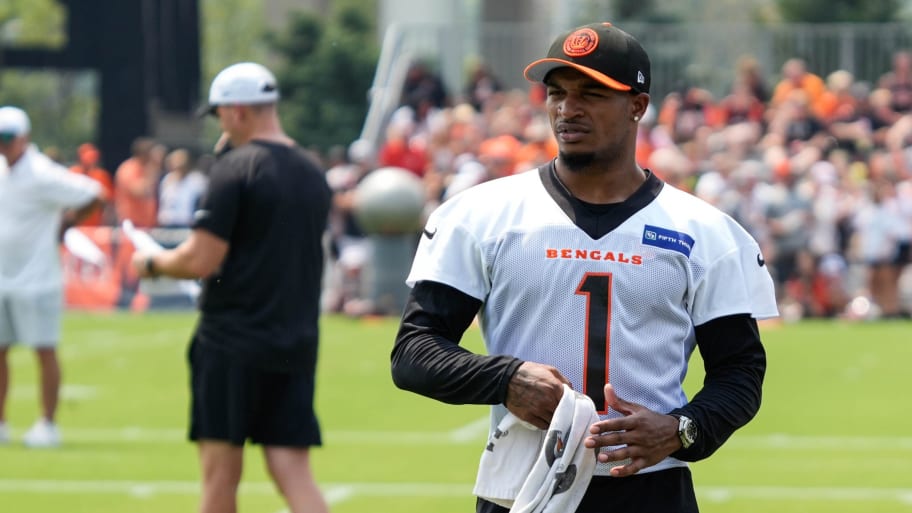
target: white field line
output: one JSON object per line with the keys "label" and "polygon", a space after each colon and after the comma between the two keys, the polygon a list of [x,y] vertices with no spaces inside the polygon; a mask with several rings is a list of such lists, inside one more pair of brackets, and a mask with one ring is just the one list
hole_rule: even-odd
{"label": "white field line", "polygon": [[449,432],[448,437],[451,441],[458,442],[473,442],[479,440],[484,440],[487,436],[490,426],[490,417],[486,416]]}
{"label": "white field line", "polygon": [[896,502],[912,506],[912,488],[902,488],[838,487],[793,487],[759,486],[733,486],[725,487],[697,486],[697,493],[701,498],[714,502],[726,502],[736,499],[763,500],[814,501],[838,501],[871,502],[869,501]]}
{"label": "white field line", "polygon": [[[149,497],[157,495],[199,495],[200,485],[195,481],[142,481],[120,480],[46,480],[24,479],[0,479],[0,493],[33,494],[79,494],[90,495],[101,494],[127,495],[137,497]],[[336,504],[357,496],[384,497],[452,497],[469,496],[472,492],[472,485],[423,483],[319,483],[327,503]],[[239,494],[266,495],[277,494],[274,484],[270,482],[241,482]]]}
{"label": "white field line", "polygon": [[[176,332],[171,330],[154,333],[141,340],[128,339],[124,333],[113,330],[98,330],[88,335],[89,339],[77,345],[69,344],[65,333],[58,346],[58,353],[64,365],[68,362],[90,359],[100,356],[105,356],[109,358],[124,358],[127,353],[172,346],[180,348],[176,354],[183,355],[190,337],[189,333],[183,330]],[[23,346],[14,346],[10,354],[9,363],[14,370],[27,366],[35,366],[35,361],[31,349]],[[183,346],[175,345],[176,338],[184,342]]]}
{"label": "white field line", "polygon": [[[485,440],[489,424],[489,417],[485,417],[450,431],[432,432],[332,430],[323,432],[324,439],[330,443],[358,443],[373,444],[380,440],[383,445],[452,445],[469,444],[478,445]],[[155,443],[183,443],[187,441],[185,428],[145,428],[136,426],[121,428],[68,428],[62,424],[61,431],[64,442]],[[12,432],[14,440],[17,432],[13,428]]]}
{"label": "white field line", "polygon": [[322,488],[324,499],[329,505],[337,504],[345,501],[357,495],[357,491],[353,487],[345,485],[339,485],[335,486],[329,487],[325,486]]}
{"label": "white field line", "polygon": [[770,449],[829,450],[833,449],[848,450],[896,450],[900,451],[912,450],[912,437],[904,436],[851,436],[809,435],[769,434],[771,435],[736,435],[726,443],[725,447],[744,449]]}
{"label": "white field line", "polygon": [[[752,449],[823,450],[836,449],[848,451],[882,450],[901,451],[912,451],[912,437],[888,436],[822,436],[774,434],[770,435],[736,435],[724,445],[730,449]],[[378,444],[389,445],[478,445],[484,442],[489,419],[485,418],[454,430],[438,432],[428,431],[382,431],[330,430],[324,431],[324,439],[329,444],[341,443],[365,445]],[[106,428],[68,428],[65,423],[60,427],[64,442],[106,442],[114,444],[121,443],[187,443],[186,428],[146,428],[142,427]],[[12,433],[14,441],[21,432],[13,426]]]}
{"label": "white field line", "polygon": [[[697,494],[701,499],[721,503],[736,500],[797,501],[810,502],[815,501],[894,502],[912,506],[912,488],[830,487],[711,486],[697,486]],[[127,495],[137,497],[149,497],[157,495],[198,495],[200,485],[194,481],[57,480],[0,479],[0,493],[33,494]],[[407,483],[321,483],[321,487],[328,503],[335,504],[357,497],[467,497],[471,495],[472,485],[463,484]],[[241,483],[240,493],[256,495],[276,494],[274,486],[268,482]]]}
{"label": "white field line", "polygon": [[[79,401],[92,400],[99,396],[99,387],[90,385],[74,384],[63,384],[60,390],[60,400],[74,400]],[[38,394],[38,386],[34,383],[28,383],[14,386],[9,394],[9,399],[19,401],[34,401]]]}

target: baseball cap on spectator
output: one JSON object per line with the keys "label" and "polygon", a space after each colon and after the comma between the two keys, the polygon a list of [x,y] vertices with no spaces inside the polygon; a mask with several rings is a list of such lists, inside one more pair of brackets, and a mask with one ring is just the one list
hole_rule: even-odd
{"label": "baseball cap on spectator", "polygon": [[7,143],[16,138],[30,133],[30,122],[27,114],[21,109],[11,106],[0,107],[0,142]]}
{"label": "baseball cap on spectator", "polygon": [[551,45],[546,57],[533,62],[526,67],[523,75],[531,82],[542,82],[552,70],[562,67],[571,67],[587,75],[591,78],[612,89],[637,93],[649,93],[651,78],[650,61],[646,52],[634,37],[608,22],[590,24],[573,29],[558,36]]}
{"label": "baseball cap on spectator", "polygon": [[267,104],[278,102],[279,93],[276,79],[272,72],[262,65],[252,62],[241,62],[227,67],[217,74],[211,83],[207,104],[200,111],[200,115],[214,114],[217,106],[222,105],[244,105]]}

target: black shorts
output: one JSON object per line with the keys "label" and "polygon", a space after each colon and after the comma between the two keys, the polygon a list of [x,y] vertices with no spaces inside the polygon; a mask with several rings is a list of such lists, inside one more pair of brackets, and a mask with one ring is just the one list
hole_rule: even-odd
{"label": "black shorts", "polygon": [[[593,477],[576,513],[637,513],[652,512],[675,513],[699,513],[690,469],[681,467],[622,478],[599,476]],[[508,509],[478,498],[476,505],[476,513],[508,513]]]}
{"label": "black shorts", "polygon": [[248,365],[224,351],[201,344],[194,338],[188,351],[191,379],[191,416],[189,438],[195,441],[203,439],[225,441],[242,447],[248,439],[255,444],[290,447],[308,447],[321,445],[321,433],[313,406],[315,376],[311,373],[294,373],[271,371]]}

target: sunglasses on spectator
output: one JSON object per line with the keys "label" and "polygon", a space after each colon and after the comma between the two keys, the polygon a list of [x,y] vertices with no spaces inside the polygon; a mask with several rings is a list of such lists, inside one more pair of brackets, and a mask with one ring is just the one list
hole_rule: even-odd
{"label": "sunglasses on spectator", "polygon": [[9,144],[18,137],[18,134],[6,132],[0,132],[0,144]]}

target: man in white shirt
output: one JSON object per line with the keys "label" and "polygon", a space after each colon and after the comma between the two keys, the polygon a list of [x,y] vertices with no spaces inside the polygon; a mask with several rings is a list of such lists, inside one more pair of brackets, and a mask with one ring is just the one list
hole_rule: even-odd
{"label": "man in white shirt", "polygon": [[13,344],[18,343],[34,348],[39,363],[42,409],[40,418],[24,436],[25,444],[32,447],[52,447],[60,444],[60,437],[55,422],[60,383],[60,368],[55,349],[60,337],[60,324],[63,307],[63,278],[59,257],[60,236],[66,225],[74,224],[101,205],[103,193],[99,184],[90,178],[72,173],[42,154],[30,141],[30,122],[26,112],[16,107],[0,106],[0,443],[9,441],[9,431],[5,421],[5,401],[9,387],[8,351]]}

